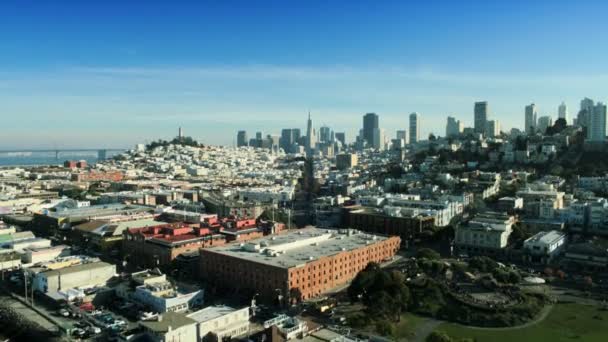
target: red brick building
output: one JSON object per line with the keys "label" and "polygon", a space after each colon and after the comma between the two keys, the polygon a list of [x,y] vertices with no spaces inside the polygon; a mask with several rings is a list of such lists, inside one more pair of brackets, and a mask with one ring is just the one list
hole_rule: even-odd
{"label": "red brick building", "polygon": [[124,177],[123,173],[119,171],[111,171],[105,172],[93,171],[88,172],[74,173],[71,175],[72,181],[81,182],[107,181],[113,182],[117,182],[121,181]]}
{"label": "red brick building", "polygon": [[227,241],[223,235],[214,233],[209,228],[200,228],[178,223],[146,227],[142,228],[128,229],[123,232],[123,253],[131,265],[136,265],[144,268],[157,267],[167,267],[179,254],[195,251],[201,248],[224,245]]}
{"label": "red brick building", "polygon": [[273,235],[253,240],[238,246],[233,244],[219,247],[200,249],[201,276],[217,286],[222,287],[252,290],[266,298],[282,296],[291,300],[305,300],[316,297],[336,287],[346,284],[371,262],[379,263],[392,259],[400,245],[400,238],[365,234],[355,230],[326,230],[314,228],[298,229],[279,235]]}
{"label": "red brick building", "polygon": [[232,217],[218,219],[217,215],[211,216],[205,217],[201,226],[209,229],[225,236],[227,242],[235,242],[233,241],[243,242],[262,237],[267,235],[279,233],[285,229],[285,224],[267,221],[258,221],[252,218],[244,219],[239,219]]}

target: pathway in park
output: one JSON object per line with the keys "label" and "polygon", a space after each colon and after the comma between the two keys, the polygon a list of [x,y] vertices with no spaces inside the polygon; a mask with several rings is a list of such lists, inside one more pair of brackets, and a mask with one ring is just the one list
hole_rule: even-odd
{"label": "pathway in park", "polygon": [[[504,331],[522,329],[527,328],[540,322],[546,319],[549,314],[553,308],[553,303],[544,307],[541,311],[539,315],[533,320],[522,325],[510,327],[480,327],[465,325],[460,325],[469,329],[485,330],[498,331]],[[418,327],[417,328],[413,338],[412,337],[411,342],[424,342],[429,335],[441,324],[445,322],[440,320],[429,319]],[[457,324],[456,322],[451,324]]]}

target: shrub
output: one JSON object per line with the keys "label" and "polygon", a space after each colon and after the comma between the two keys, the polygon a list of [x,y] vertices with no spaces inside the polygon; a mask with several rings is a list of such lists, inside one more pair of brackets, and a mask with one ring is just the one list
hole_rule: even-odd
{"label": "shrub", "polygon": [[376,332],[384,336],[393,336],[395,332],[395,329],[391,323],[386,320],[381,320],[377,321],[375,326]]}

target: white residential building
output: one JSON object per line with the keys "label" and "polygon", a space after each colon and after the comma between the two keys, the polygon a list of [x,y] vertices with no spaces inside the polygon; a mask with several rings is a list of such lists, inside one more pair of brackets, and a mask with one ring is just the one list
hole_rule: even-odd
{"label": "white residential building", "polygon": [[148,306],[157,313],[174,312],[182,312],[203,304],[204,290],[184,291],[177,288],[167,280],[140,285],[136,287],[135,291],[131,297],[138,302]]}
{"label": "white residential building", "polygon": [[219,340],[230,337],[235,338],[246,334],[249,330],[249,321],[250,317],[249,312],[250,308],[246,307],[237,309],[224,305],[208,307],[187,315],[190,318],[196,321],[197,331],[197,335],[201,338],[212,332],[217,336]]}
{"label": "white residential building", "polygon": [[476,253],[487,251],[491,253],[506,247],[508,242],[508,238],[512,231],[512,227],[515,222],[514,216],[510,216],[495,214],[482,214],[476,216],[467,224],[456,226],[455,239],[455,244],[458,250]]}
{"label": "white residential building", "polygon": [[534,262],[547,263],[557,255],[565,244],[566,240],[566,236],[564,233],[554,230],[550,231],[542,231],[529,238],[524,241],[524,249],[529,255],[528,260]]}

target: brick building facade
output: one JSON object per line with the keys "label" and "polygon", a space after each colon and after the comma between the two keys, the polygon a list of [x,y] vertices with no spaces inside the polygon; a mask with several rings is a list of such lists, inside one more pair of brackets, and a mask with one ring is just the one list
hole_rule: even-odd
{"label": "brick building facade", "polygon": [[[371,262],[379,263],[391,259],[399,249],[401,238],[369,235],[353,230],[325,230],[314,228],[309,228],[288,232],[282,235],[253,240],[239,247],[234,245],[215,248],[201,249],[201,276],[217,286],[252,290],[266,298],[271,298],[279,295],[292,300],[300,299],[305,300],[316,297],[332,289],[347,283]],[[302,298],[294,298],[296,293]]]}
{"label": "brick building facade", "polygon": [[123,255],[127,256],[127,259],[130,265],[135,265],[146,268],[155,267],[167,268],[178,255],[198,250],[200,248],[225,245],[226,241],[224,235],[216,234],[206,228],[202,228],[194,227],[182,224],[169,224],[140,228],[128,229],[123,232]]}

